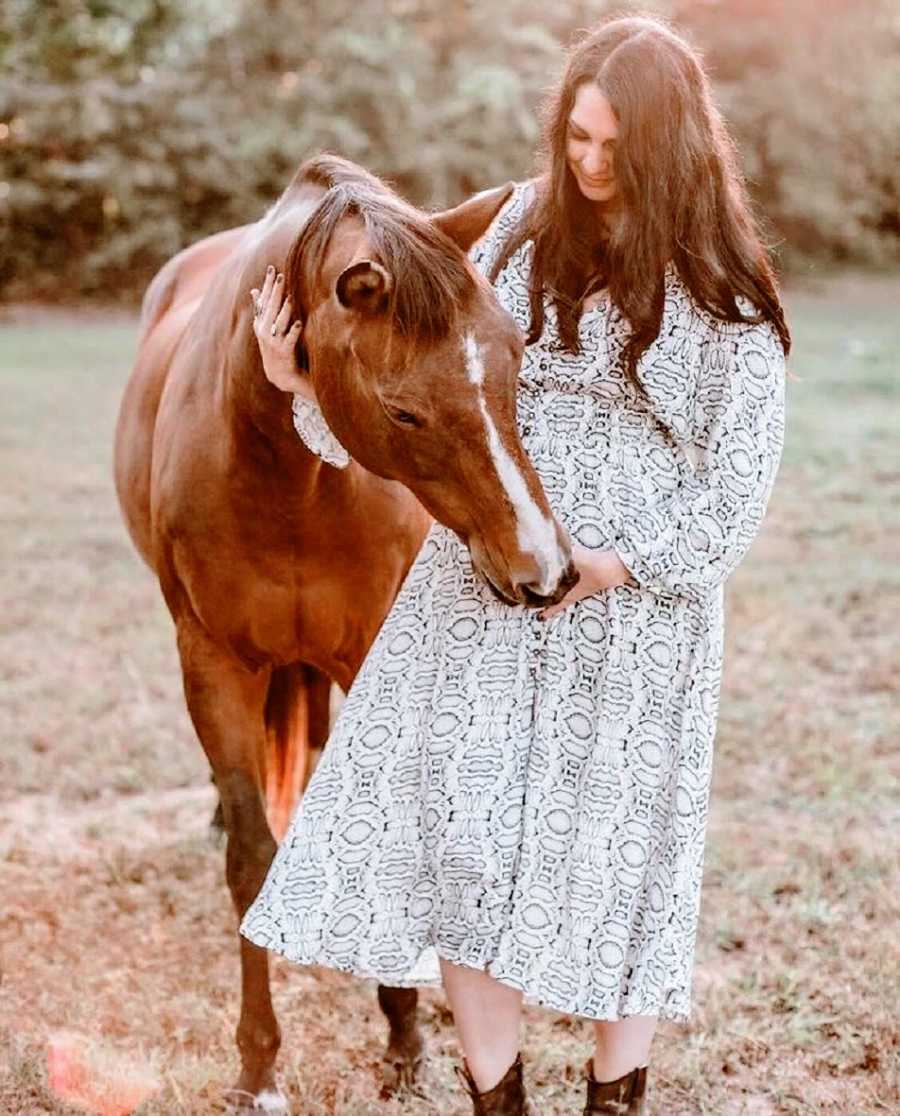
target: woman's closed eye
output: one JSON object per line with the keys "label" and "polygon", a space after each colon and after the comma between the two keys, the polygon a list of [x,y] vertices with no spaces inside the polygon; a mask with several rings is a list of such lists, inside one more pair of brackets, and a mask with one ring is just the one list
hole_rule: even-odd
{"label": "woman's closed eye", "polygon": [[[583,143],[591,141],[591,136],[576,125],[570,121],[569,126],[569,137],[575,142]],[[601,145],[604,150],[609,153],[613,153],[616,148],[616,140],[613,138],[607,138]]]}

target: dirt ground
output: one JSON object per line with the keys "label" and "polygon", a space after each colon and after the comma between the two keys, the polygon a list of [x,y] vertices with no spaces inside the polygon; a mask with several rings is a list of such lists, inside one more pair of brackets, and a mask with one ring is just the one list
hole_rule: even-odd
{"label": "dirt ground", "polygon": [[[215,802],[204,758],[184,711],[171,627],[154,580],[138,560],[121,525],[111,482],[111,437],[118,401],[134,353],[134,321],[129,315],[14,308],[0,314],[0,551],[0,888],[0,1113],[221,1114],[238,1065],[234,1041],[239,995],[236,920],[223,879],[223,849],[210,838],[208,824]],[[788,441],[775,495],[761,535],[727,589],[727,646],[691,1023],[660,1025],[651,1056],[651,1116],[897,1113],[900,1109],[897,1081],[898,769],[900,699],[900,277],[845,276],[808,282],[788,293],[797,346],[788,393]],[[272,957],[273,994],[283,1033],[279,1080],[298,1114],[460,1114],[472,1111],[452,1070],[460,1055],[443,993],[419,992],[429,1049],[425,1101],[379,1102],[378,1068],[384,1033],[373,984],[325,969],[302,968]],[[581,1070],[591,1046],[590,1023],[528,1007],[523,1050],[528,1086],[539,1116],[580,1113],[584,1092]],[[85,1107],[61,1098],[94,1096]]]}

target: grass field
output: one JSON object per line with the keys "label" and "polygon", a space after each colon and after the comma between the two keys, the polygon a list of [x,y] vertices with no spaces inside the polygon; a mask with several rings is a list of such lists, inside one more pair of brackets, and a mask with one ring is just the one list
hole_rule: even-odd
{"label": "grass field", "polygon": [[[131,318],[18,309],[0,321],[0,550],[0,767],[0,946],[0,1113],[75,1113],[49,1086],[69,1044],[81,1042],[99,1090],[106,1079],[125,1078],[146,1095],[140,1114],[218,1114],[238,1068],[233,1038],[238,1006],[237,923],[223,879],[223,853],[206,836],[214,799],[204,758],[185,715],[170,624],[154,581],[133,552],[120,522],[110,477],[111,437],[117,405],[133,353],[134,323]],[[651,1059],[652,1116],[897,1113],[898,742],[900,730],[900,280],[845,277],[788,295],[797,346],[788,394],[788,439],[781,474],[762,534],[728,588],[727,649],[691,1022],[660,1026]],[[464,1114],[472,1110],[451,1069],[459,1053],[444,996],[433,989],[420,993],[429,1038],[428,1103],[380,1104],[377,1089],[383,1027],[371,984],[325,969],[304,969],[273,956],[273,993],[284,1035],[279,1077],[298,1114]],[[592,1040],[589,1023],[528,1008],[524,1048],[528,1083],[540,1116],[581,1112],[583,1063]]]}

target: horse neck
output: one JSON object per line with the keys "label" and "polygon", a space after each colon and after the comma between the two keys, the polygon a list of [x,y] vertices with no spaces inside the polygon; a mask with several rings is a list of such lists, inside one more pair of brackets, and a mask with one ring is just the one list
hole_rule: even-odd
{"label": "horse neck", "polygon": [[242,433],[252,428],[261,437],[273,444],[288,440],[292,432],[291,395],[276,388],[266,379],[258,346],[252,327],[242,323],[231,343],[225,364],[224,409],[226,420],[235,433]]}
{"label": "horse neck", "polygon": [[291,394],[278,389],[267,380],[258,343],[253,330],[253,312],[244,268],[239,266],[230,281],[231,296],[220,299],[217,328],[210,321],[207,351],[212,354],[209,399],[213,421],[224,427],[242,462],[279,460],[279,467],[296,456],[297,435],[293,427]]}
{"label": "horse neck", "polygon": [[266,265],[271,264],[283,272],[288,254],[299,231],[323,192],[321,187],[301,181],[291,184],[268,214],[251,229],[225,280],[230,295],[218,300],[222,307],[221,336],[228,337],[226,349],[218,363],[223,372],[221,398],[226,421],[236,436],[243,437],[254,430],[259,438],[280,449],[297,449],[291,412],[292,395],[275,387],[266,379],[258,343],[253,330],[253,316],[249,293],[251,286],[261,287]]}

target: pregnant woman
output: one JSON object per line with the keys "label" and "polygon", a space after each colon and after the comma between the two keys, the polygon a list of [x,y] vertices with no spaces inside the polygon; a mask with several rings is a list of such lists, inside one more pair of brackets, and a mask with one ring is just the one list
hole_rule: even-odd
{"label": "pregnant woman", "polygon": [[[450,530],[435,522],[339,712],[322,759],[240,930],[248,939],[303,964],[325,965],[398,986],[444,985],[464,1055],[461,1074],[477,1113],[527,1113],[519,1044],[522,1000],[593,1021],[596,1044],[585,1066],[585,1113],[644,1113],[647,1061],[657,1019],[688,1020],[723,649],[723,586],[759,530],[776,475],[784,436],[784,367],[790,341],[769,260],[758,236],[729,140],[695,51],[660,20],[628,17],[604,22],[574,48],[547,112],[543,173],[520,185],[470,257],[528,336],[516,403],[520,435],[558,518],[573,539],[581,579],[559,604],[540,612],[505,603],[473,572],[466,547]],[[300,330],[274,276],[256,298],[258,335],[268,378],[295,395],[296,426],[304,440],[337,468],[347,464],[293,355]]]}

